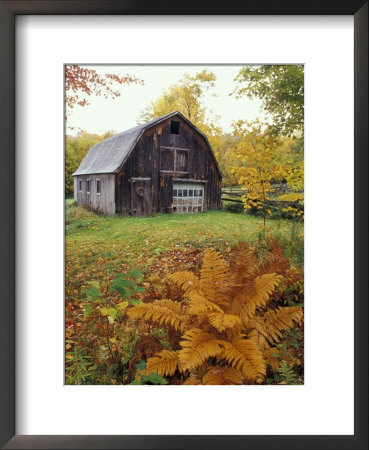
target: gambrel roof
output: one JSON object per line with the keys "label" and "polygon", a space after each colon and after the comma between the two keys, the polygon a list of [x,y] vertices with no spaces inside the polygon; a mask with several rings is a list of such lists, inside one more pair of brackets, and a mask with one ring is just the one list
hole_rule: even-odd
{"label": "gambrel roof", "polygon": [[180,112],[176,111],[169,114],[159,117],[113,136],[93,146],[86,155],[76,172],[73,173],[73,176],[80,175],[106,173],[117,173],[125,162],[141,136],[147,129],[174,116],[179,116],[205,138],[220,174],[222,175],[215,157],[206,136],[199,130],[186,118]]}

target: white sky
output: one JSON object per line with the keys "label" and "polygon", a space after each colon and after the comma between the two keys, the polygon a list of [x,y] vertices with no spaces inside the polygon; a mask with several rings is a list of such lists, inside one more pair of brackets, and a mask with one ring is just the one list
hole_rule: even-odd
{"label": "white sky", "polygon": [[[229,95],[233,90],[236,83],[233,80],[242,66],[230,65],[208,65],[204,66],[194,65],[103,65],[97,66],[89,65],[85,67],[97,70],[98,74],[113,73],[120,75],[130,74],[144,80],[145,85],[117,85],[116,90],[121,90],[121,96],[114,99],[106,99],[102,96],[98,97],[91,95],[88,99],[91,104],[85,107],[75,106],[67,122],[68,127],[74,127],[74,131],[67,130],[69,134],[75,134],[79,128],[88,132],[100,134],[108,130],[119,132],[136,126],[140,113],[151,101],[155,101],[170,85],[177,83],[185,73],[192,75],[205,69],[214,72],[217,78],[214,87],[205,94],[204,103],[209,110],[209,116],[211,117],[210,110],[221,117],[219,123],[224,132],[230,132],[232,122],[239,119],[252,120],[263,117],[260,100],[244,98],[237,100],[234,95]],[[213,94],[219,95],[215,98]]]}

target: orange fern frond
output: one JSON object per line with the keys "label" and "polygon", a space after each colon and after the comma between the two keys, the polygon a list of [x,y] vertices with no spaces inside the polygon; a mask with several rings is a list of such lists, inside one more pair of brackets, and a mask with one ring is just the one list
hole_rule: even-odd
{"label": "orange fern frond", "polygon": [[267,311],[262,317],[255,317],[248,322],[248,327],[254,329],[267,340],[272,344],[280,341],[283,337],[282,331],[295,326],[295,323],[300,324],[303,318],[303,312],[302,308],[297,306],[298,307],[280,307],[274,310]]}
{"label": "orange fern frond", "polygon": [[133,319],[138,319],[140,318],[157,323],[160,325],[167,325],[177,330],[183,331],[188,321],[189,317],[186,311],[186,307],[180,303],[169,300],[158,300],[152,303],[146,303],[137,305],[127,311],[127,316]]}
{"label": "orange fern frond", "polygon": [[149,375],[152,373],[157,373],[163,376],[172,376],[175,372],[178,367],[181,371],[181,364],[178,357],[178,351],[174,352],[173,351],[163,350],[155,356],[148,359],[146,363],[146,369],[139,372],[144,375]]}
{"label": "orange fern frond", "polygon": [[266,347],[280,341],[283,338],[282,331],[277,328],[265,322],[266,321],[259,317],[255,317],[249,321],[248,325],[249,329],[255,329],[259,334],[259,342],[260,344],[260,339],[264,338],[267,343]]}
{"label": "orange fern frond", "polygon": [[213,249],[206,249],[205,251],[202,269],[201,268],[200,288],[207,299],[221,306],[225,306],[229,303],[229,299],[230,287],[229,289],[230,273],[223,258]]}
{"label": "orange fern frond", "polygon": [[188,313],[194,315],[199,315],[210,312],[217,312],[222,313],[223,309],[215,303],[207,299],[202,293],[196,290],[192,290],[188,295],[189,302],[188,305]]}
{"label": "orange fern frond", "polygon": [[176,272],[172,274],[171,274],[167,277],[175,284],[183,290],[184,292],[189,293],[194,290],[199,289],[200,282],[198,277],[193,273],[189,271],[184,271],[182,272]]}
{"label": "orange fern frond", "polygon": [[274,310],[270,310],[263,314],[263,318],[268,325],[273,327],[281,331],[294,326],[302,322],[303,318],[303,309],[298,306],[294,307],[280,307]]}
{"label": "orange fern frond", "polygon": [[222,332],[226,330],[227,329],[231,329],[237,326],[239,327],[242,326],[242,321],[239,316],[228,314],[216,312],[212,313],[208,314],[209,323],[220,332]]}
{"label": "orange fern frond", "polygon": [[270,299],[270,296],[283,277],[274,273],[271,274],[265,274],[257,277],[254,281],[253,285],[247,284],[243,290],[235,297],[230,306],[230,312],[240,316],[246,326],[250,318],[253,317],[258,307],[264,307]]}
{"label": "orange fern frond", "polygon": [[223,356],[231,366],[239,370],[246,379],[252,382],[260,383],[264,380],[266,373],[266,364],[263,355],[255,342],[251,339],[247,339],[241,334],[232,339],[222,354],[222,358]]}
{"label": "orange fern frond", "polygon": [[233,263],[232,266],[232,274],[235,280],[235,284],[244,284],[255,271],[258,266],[254,251],[249,245],[241,241],[237,246],[234,247],[231,254]]}
{"label": "orange fern frond", "polygon": [[266,260],[262,267],[263,273],[269,273],[274,272],[280,274],[285,274],[289,267],[290,267],[290,263],[288,259],[284,256],[284,252],[279,243],[276,239],[271,239],[268,243],[269,249],[266,253]]}
{"label": "orange fern frond", "polygon": [[203,384],[201,380],[195,376],[192,375],[192,374],[181,384],[184,385],[201,385]]}
{"label": "orange fern frond", "polygon": [[269,364],[275,372],[277,372],[280,364],[281,360],[282,351],[275,347],[271,347],[266,350],[263,351],[263,355],[265,360],[267,364]]}
{"label": "orange fern frond", "polygon": [[210,368],[202,380],[202,384],[207,385],[233,385],[242,384],[243,380],[243,377],[239,370],[229,367],[219,367],[215,366]]}
{"label": "orange fern frond", "polygon": [[223,351],[224,345],[228,343],[220,339],[217,339],[215,335],[203,331],[197,328],[193,328],[185,333],[181,342],[182,349],[178,351],[180,361],[184,370],[189,369],[193,369],[203,364],[208,358],[217,356]]}

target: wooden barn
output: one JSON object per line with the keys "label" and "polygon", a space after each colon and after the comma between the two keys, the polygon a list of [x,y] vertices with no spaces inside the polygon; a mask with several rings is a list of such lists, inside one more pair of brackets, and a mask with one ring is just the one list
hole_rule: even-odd
{"label": "wooden barn", "polygon": [[206,136],[179,112],[173,112],[118,134],[93,146],[88,153],[74,175],[74,198],[76,202],[111,215],[115,214],[145,216],[158,212],[195,213],[210,209],[221,208],[221,185],[222,175],[213,152]]}

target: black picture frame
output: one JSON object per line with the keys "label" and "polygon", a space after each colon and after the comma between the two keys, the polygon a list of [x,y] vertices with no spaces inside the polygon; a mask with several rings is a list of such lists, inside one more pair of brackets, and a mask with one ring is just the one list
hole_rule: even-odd
{"label": "black picture frame", "polygon": [[[7,449],[94,449],[98,448],[121,449],[244,449],[368,449],[368,217],[368,2],[364,0],[291,0],[187,0],[183,3],[170,0],[63,0],[24,1],[0,1],[0,199],[2,208],[0,214],[0,296],[0,445]],[[354,232],[355,267],[354,282],[355,327],[354,420],[354,435],[344,436],[293,436],[133,436],[15,436],[15,368],[15,293],[16,289],[15,268],[15,229],[16,221],[15,193],[15,16],[21,14],[125,14],[158,14],[255,15],[354,15],[355,100],[354,161],[355,167]]]}

